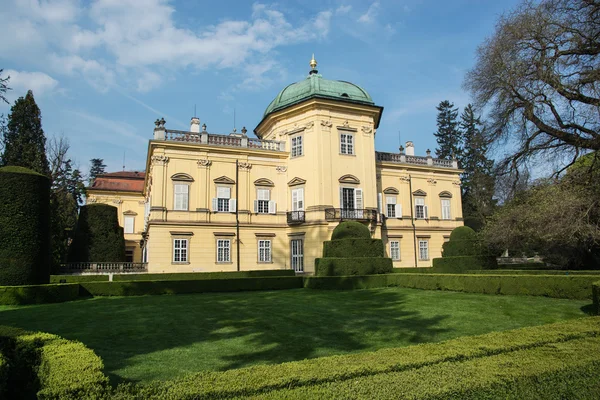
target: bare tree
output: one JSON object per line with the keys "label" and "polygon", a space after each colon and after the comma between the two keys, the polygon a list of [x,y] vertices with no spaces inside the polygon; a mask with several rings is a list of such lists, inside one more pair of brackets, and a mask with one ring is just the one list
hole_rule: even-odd
{"label": "bare tree", "polygon": [[516,147],[500,163],[500,169],[516,171],[523,164],[536,159],[565,159],[562,167],[554,171],[557,175],[574,162],[578,156],[590,150],[600,150],[600,0],[543,0],[539,2],[526,1],[515,11],[501,18],[492,37],[487,39],[478,49],[476,66],[466,75],[464,86],[473,96],[479,108],[488,111],[488,139],[492,144],[507,143]]}
{"label": "bare tree", "polygon": [[7,84],[10,79],[10,75],[5,78],[1,77],[3,70],[4,69],[0,69],[0,101],[2,101],[8,104],[9,103],[4,94],[9,90],[11,90],[12,89],[7,86]]}

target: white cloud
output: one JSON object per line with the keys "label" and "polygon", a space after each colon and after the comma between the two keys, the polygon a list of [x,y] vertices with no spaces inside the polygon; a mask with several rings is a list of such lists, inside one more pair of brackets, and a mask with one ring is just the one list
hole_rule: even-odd
{"label": "white cloud", "polygon": [[11,76],[8,85],[12,90],[6,93],[11,99],[24,95],[28,90],[32,90],[34,96],[39,97],[43,96],[54,91],[58,88],[59,82],[43,72],[32,72],[9,70],[5,70],[2,77]]}
{"label": "white cloud", "polygon": [[363,14],[358,18],[358,22],[369,24],[374,23],[379,11],[380,5],[379,1],[374,1],[376,2],[372,3],[368,9],[365,14]]}
{"label": "white cloud", "polygon": [[15,4],[31,17],[40,20],[46,21],[52,23],[68,22],[74,20],[78,13],[79,9],[78,2],[74,0],[55,0],[51,1],[47,0],[17,0]]}
{"label": "white cloud", "polygon": [[341,5],[336,9],[335,13],[339,15],[347,14],[352,8],[352,6],[350,5]]}

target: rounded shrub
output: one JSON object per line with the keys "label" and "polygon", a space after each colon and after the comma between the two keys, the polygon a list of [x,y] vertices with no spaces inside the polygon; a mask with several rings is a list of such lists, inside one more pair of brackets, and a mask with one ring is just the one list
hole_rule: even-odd
{"label": "rounded shrub", "polygon": [[347,239],[351,238],[356,239],[364,238],[362,239],[370,239],[371,236],[369,228],[361,223],[354,221],[344,221],[339,224],[334,230],[332,234],[331,240]]}
{"label": "rounded shrub", "polygon": [[477,233],[471,228],[467,226],[462,226],[455,228],[451,233],[450,237],[450,241],[457,240],[477,240]]}
{"label": "rounded shrub", "polygon": [[36,172],[26,168],[13,166],[0,167],[0,285],[16,285],[41,284],[49,282],[51,257],[50,248],[50,183],[48,178]]}
{"label": "rounded shrub", "polygon": [[92,204],[81,207],[77,225],[69,252],[69,260],[72,262],[121,262],[125,261],[125,244],[123,228],[119,226],[117,208],[106,204]]}

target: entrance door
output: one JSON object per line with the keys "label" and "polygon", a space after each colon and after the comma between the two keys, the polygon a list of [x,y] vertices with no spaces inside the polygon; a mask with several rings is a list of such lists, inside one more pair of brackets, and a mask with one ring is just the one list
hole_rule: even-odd
{"label": "entrance door", "polygon": [[293,239],[290,244],[291,248],[291,259],[292,269],[296,272],[303,272],[303,239]]}

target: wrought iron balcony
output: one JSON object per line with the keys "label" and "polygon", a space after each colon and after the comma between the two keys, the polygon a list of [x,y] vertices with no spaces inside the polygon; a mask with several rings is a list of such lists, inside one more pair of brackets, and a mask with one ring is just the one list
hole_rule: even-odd
{"label": "wrought iron balcony", "polygon": [[326,208],[325,211],[325,219],[328,221],[340,221],[349,220],[370,221],[377,222],[377,210],[365,209],[348,209],[330,208]]}
{"label": "wrought iron balcony", "polygon": [[287,212],[287,223],[290,224],[300,224],[305,222],[305,211],[290,211],[292,212]]}

